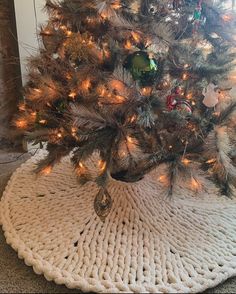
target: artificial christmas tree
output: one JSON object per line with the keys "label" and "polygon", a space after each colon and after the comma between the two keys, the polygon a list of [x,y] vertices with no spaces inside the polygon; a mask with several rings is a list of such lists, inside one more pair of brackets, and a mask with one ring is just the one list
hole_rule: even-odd
{"label": "artificial christmas tree", "polygon": [[[191,163],[198,162],[216,182],[224,194],[232,194],[232,190],[235,185],[236,170],[232,160],[232,152],[235,146],[229,135],[235,136],[235,126],[234,113],[236,106],[235,100],[226,97],[230,88],[224,88],[222,83],[231,69],[235,55],[233,51],[235,18],[232,12],[224,9],[225,1],[191,1],[91,0],[87,1],[71,0],[69,1],[47,1],[46,8],[50,16],[49,23],[40,30],[44,46],[39,56],[33,59],[30,64],[29,82],[25,89],[25,99],[19,107],[23,110],[14,124],[27,134],[28,139],[38,143],[47,142],[48,157],[40,163],[38,171],[48,173],[61,158],[73,152],[72,162],[82,183],[94,179],[101,188],[95,202],[96,210],[102,218],[110,211],[112,197],[106,189],[109,174],[119,180],[130,182],[138,181],[148,172],[163,163],[169,164],[169,193],[172,194],[177,172],[181,173],[197,185]],[[97,177],[92,176],[86,165],[86,160],[96,152],[100,155]],[[218,110],[222,98],[227,105]]]}

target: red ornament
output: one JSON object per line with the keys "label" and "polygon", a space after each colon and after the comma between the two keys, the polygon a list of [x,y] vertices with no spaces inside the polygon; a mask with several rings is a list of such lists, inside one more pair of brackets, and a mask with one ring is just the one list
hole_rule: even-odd
{"label": "red ornament", "polygon": [[183,114],[186,115],[190,115],[192,114],[192,110],[190,105],[187,101],[183,100],[179,101],[178,101],[175,108],[177,110]]}
{"label": "red ornament", "polygon": [[174,93],[168,96],[167,99],[167,107],[169,111],[177,110],[178,111],[185,115],[191,115],[192,113],[192,109],[189,103],[186,101],[182,99],[179,99],[179,89],[177,88]]}
{"label": "red ornament", "polygon": [[169,95],[167,98],[167,107],[169,111],[171,111],[175,109],[176,107],[177,102],[176,97],[177,95],[175,94],[171,94],[173,95]]}

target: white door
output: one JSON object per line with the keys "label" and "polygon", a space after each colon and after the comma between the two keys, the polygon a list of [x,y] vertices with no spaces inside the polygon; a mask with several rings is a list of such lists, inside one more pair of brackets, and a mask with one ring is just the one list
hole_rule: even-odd
{"label": "white door", "polygon": [[24,83],[26,80],[26,72],[27,58],[33,55],[37,54],[38,47],[37,33],[41,23],[42,24],[47,20],[47,16],[42,10],[45,4],[45,0],[14,0],[15,4],[16,20],[19,45],[20,57],[22,74]]}

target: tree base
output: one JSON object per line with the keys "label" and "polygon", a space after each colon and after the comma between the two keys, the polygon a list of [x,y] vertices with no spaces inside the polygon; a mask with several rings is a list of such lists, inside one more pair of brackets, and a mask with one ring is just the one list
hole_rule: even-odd
{"label": "tree base", "polygon": [[[222,282],[236,274],[236,201],[217,195],[217,190],[212,183],[203,179],[206,189],[200,194],[184,190],[180,183],[176,190],[172,199],[166,198],[166,187],[159,183],[156,171],[137,183],[129,184],[111,179],[108,188],[114,202],[112,211],[103,224],[93,210],[93,202],[98,190],[96,183],[89,183],[84,186],[79,186],[69,159],[65,158],[48,176],[36,176],[33,172],[39,159],[46,155],[42,151],[20,167],[13,175],[7,187],[1,202],[0,209],[1,221],[7,241],[18,253],[19,257],[25,260],[26,264],[32,266],[37,274],[43,274],[48,280],[87,292],[117,293],[122,292],[180,293],[201,292]],[[163,172],[161,168],[158,172],[159,176]]]}

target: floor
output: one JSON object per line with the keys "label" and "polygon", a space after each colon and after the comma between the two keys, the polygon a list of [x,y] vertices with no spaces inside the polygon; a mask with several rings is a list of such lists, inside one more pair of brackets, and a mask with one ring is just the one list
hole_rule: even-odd
{"label": "floor", "polygon": [[[56,285],[52,282],[48,282],[43,276],[39,276],[35,274],[31,268],[26,266],[23,261],[18,259],[17,254],[5,243],[5,239],[2,230],[0,230],[0,293],[82,293],[78,290],[70,290],[63,286]],[[0,195],[1,195],[8,180],[11,174],[21,163],[27,159],[27,155],[23,156],[15,162],[2,165],[1,162],[11,161],[19,155],[17,154],[0,151]],[[229,280],[215,288],[207,291],[204,293],[236,293],[236,278],[234,278]]]}

